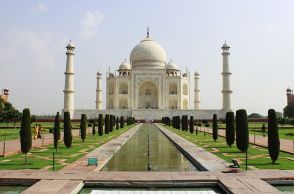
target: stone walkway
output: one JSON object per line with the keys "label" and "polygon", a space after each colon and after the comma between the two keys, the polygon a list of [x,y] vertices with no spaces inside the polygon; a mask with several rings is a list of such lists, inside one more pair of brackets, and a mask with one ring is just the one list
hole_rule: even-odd
{"label": "stone walkway", "polygon": [[[281,139],[280,140],[280,150],[285,152],[293,154],[294,152],[294,142],[293,140]],[[249,137],[249,142],[252,144],[259,145],[257,146],[267,147],[268,145],[268,141],[267,137],[264,137],[259,135],[255,135],[255,141],[254,139],[254,135],[250,134]],[[212,128],[200,127],[199,131],[205,132],[204,131],[209,133],[212,134]],[[221,129],[218,130],[218,135],[222,137],[225,137],[225,130]]]}
{"label": "stone walkway", "polygon": [[255,170],[245,171],[238,173],[226,173],[205,171],[181,172],[116,172],[106,171],[95,172],[97,171],[83,173],[47,172],[43,172],[36,170],[2,170],[0,173],[0,182],[5,184],[10,183],[19,183],[20,179],[24,183],[36,183],[22,193],[28,194],[62,194],[69,193],[76,194],[85,185],[89,185],[94,184],[98,187],[121,187],[128,186],[147,187],[151,186],[182,187],[192,187],[202,185],[204,184],[208,186],[219,186],[230,193],[243,194],[272,193],[282,193],[266,182],[271,182],[281,180],[290,181],[294,181],[294,170]]}
{"label": "stone walkway", "polygon": [[170,140],[172,142],[183,152],[186,153],[185,155],[197,164],[198,168],[200,168],[200,170],[219,171],[229,170],[231,168],[228,168],[229,164],[224,160],[211,153],[200,147],[191,142],[176,134],[162,126],[158,124],[155,124]]}
{"label": "stone walkway", "polygon": [[[5,156],[8,156],[16,153],[20,153],[21,152],[20,141],[19,139],[12,139],[14,140],[9,140],[5,142]],[[36,147],[38,148],[42,147],[42,143],[44,145],[48,145],[53,144],[53,134],[52,134],[49,133],[44,135],[44,139],[38,139],[32,140],[32,147]],[[4,141],[0,142],[0,156],[3,156],[3,151]],[[77,129],[73,130],[72,131],[73,136],[79,136],[79,130],[75,130]],[[63,140],[63,132],[61,132],[61,138],[59,139]],[[92,129],[88,128],[87,130],[88,132]]]}

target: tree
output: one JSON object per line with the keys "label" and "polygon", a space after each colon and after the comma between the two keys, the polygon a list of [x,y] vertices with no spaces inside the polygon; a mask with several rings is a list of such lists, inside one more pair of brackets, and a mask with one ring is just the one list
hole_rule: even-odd
{"label": "tree", "polygon": [[282,125],[280,126],[283,127],[284,127],[285,124],[288,124],[289,121],[287,117],[281,117],[279,118],[278,119],[278,124]]}
{"label": "tree", "polygon": [[0,115],[0,119],[5,122],[9,122],[9,120],[15,120],[13,121],[19,120],[22,116],[22,115],[18,110],[14,108],[12,104],[9,102],[7,102],[2,105],[4,105],[2,113]]}
{"label": "tree", "polygon": [[218,137],[218,131],[217,118],[217,114],[213,114],[213,137],[214,141],[216,141]]}
{"label": "tree", "polygon": [[242,152],[243,152],[247,151],[249,144],[249,138],[248,123],[246,110],[242,109],[236,111],[236,140],[237,148]]}
{"label": "tree", "polygon": [[98,132],[99,136],[102,136],[103,134],[103,114],[99,114],[98,123]]}
{"label": "tree", "polygon": [[226,140],[228,146],[229,144],[230,148],[232,144],[233,146],[235,139],[235,131],[234,112],[227,112],[226,115]]}
{"label": "tree", "polygon": [[193,116],[190,116],[189,125],[189,130],[191,134],[194,132],[194,123]]}
{"label": "tree", "polygon": [[120,128],[123,128],[124,126],[124,117],[122,115],[120,118]]}
{"label": "tree", "polygon": [[256,113],[251,113],[253,114],[248,115],[248,118],[262,118],[265,117],[260,114]]}
{"label": "tree", "polygon": [[105,134],[109,134],[110,128],[110,121],[109,114],[106,114],[105,117]]}
{"label": "tree", "polygon": [[72,129],[71,122],[70,113],[68,112],[64,112],[64,143],[68,149],[69,148],[70,148],[72,144]]}
{"label": "tree", "polygon": [[95,123],[95,119],[93,119],[92,122],[93,126],[92,124],[92,135],[94,136],[96,134]]}
{"label": "tree", "polygon": [[266,127],[264,122],[261,128],[262,134],[263,132],[263,137],[265,137]]}
{"label": "tree", "polygon": [[280,150],[280,144],[278,128],[277,122],[276,113],[274,109],[270,109],[269,111],[268,109],[268,148],[269,154],[271,158],[272,162],[273,165],[277,159],[278,159]]}
{"label": "tree", "polygon": [[54,144],[54,148],[56,151],[57,154],[58,145],[58,141],[60,138],[60,118],[59,113],[58,111],[55,117],[54,124],[53,132]]}
{"label": "tree", "polygon": [[113,130],[113,117],[115,116],[111,115],[110,116],[110,132],[114,131]]}
{"label": "tree", "polygon": [[183,115],[182,118],[182,130],[184,131],[188,131],[188,116],[187,115]]}
{"label": "tree", "polygon": [[27,163],[27,154],[30,150],[32,146],[32,140],[31,123],[30,110],[27,108],[26,107],[23,111],[23,115],[22,119],[20,132],[20,136],[21,152],[25,154],[25,166]]}
{"label": "tree", "polygon": [[0,98],[0,115],[3,113],[4,109],[3,101],[1,97]]}
{"label": "tree", "polygon": [[86,114],[82,114],[81,117],[80,126],[80,130],[81,130],[80,132],[82,141],[83,143],[86,137],[87,123],[87,118]]}
{"label": "tree", "polygon": [[119,127],[119,117],[116,117],[116,128],[118,131]]}
{"label": "tree", "polygon": [[294,103],[291,103],[289,104],[284,108],[283,113],[284,117],[294,118]]}

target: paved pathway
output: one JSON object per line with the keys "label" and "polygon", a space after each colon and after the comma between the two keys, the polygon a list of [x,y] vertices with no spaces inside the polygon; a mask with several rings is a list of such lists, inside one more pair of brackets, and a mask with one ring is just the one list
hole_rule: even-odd
{"label": "paved pathway", "polygon": [[99,187],[122,187],[129,186],[146,187],[150,186],[185,187],[193,187],[204,183],[207,185],[219,185],[231,193],[243,194],[278,193],[282,193],[265,181],[271,182],[280,180],[289,181],[294,181],[294,170],[255,170],[245,171],[238,173],[226,173],[205,171],[201,172],[197,171],[189,172],[113,172],[109,171],[91,172],[70,173],[60,172],[47,172],[36,170],[0,170],[0,182],[4,183],[19,183],[19,182],[35,184],[22,193],[37,194],[54,194],[77,193],[84,184],[89,185],[93,184]]}
{"label": "paved pathway", "polygon": [[[9,140],[5,142],[5,156],[12,155],[12,154],[19,153],[21,149],[20,146],[20,140],[18,139],[12,139],[14,140]],[[49,133],[44,135],[44,140],[40,139],[33,139],[32,142],[32,147],[42,147],[42,144],[45,145],[53,144],[53,134],[52,134]],[[0,156],[3,156],[3,153],[4,141],[0,142]],[[72,132],[73,136],[78,136],[79,134],[79,130],[73,129]],[[61,138],[59,139],[63,140],[63,132],[61,132]],[[88,127],[88,133],[90,129]]]}
{"label": "paved pathway", "polygon": [[[280,140],[280,150],[285,152],[293,154],[294,152],[294,142],[293,140],[281,139]],[[250,134],[249,137],[249,139],[250,143],[261,146],[266,147],[268,146],[268,139],[269,138],[258,135],[255,135],[255,141],[254,139],[254,135]],[[211,128],[201,127],[200,131],[205,131],[211,134],[212,133],[212,129]],[[225,137],[225,130],[223,129],[219,129],[218,131],[218,135],[224,137]]]}

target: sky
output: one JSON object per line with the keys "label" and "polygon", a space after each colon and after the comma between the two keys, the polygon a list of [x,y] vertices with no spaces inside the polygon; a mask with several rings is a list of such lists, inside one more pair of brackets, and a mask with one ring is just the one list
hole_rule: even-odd
{"label": "sky", "polygon": [[233,89],[232,100],[232,106],[234,110],[245,108],[248,113],[256,112],[266,115],[269,108],[273,108],[281,112],[286,105],[286,87],[294,88],[294,0],[188,0],[150,0],[146,1],[128,0],[121,1],[107,0],[78,0],[74,1],[64,0],[39,1],[35,0],[18,1],[14,0],[0,0],[0,88],[8,87],[10,91],[10,100],[17,109],[21,110],[27,107],[31,109],[32,114],[54,114],[63,109],[64,74],[66,62],[65,48],[70,40],[75,44],[75,109],[95,109],[96,71],[101,70],[103,74],[103,107],[105,107],[105,73],[109,66],[113,72],[125,58],[129,59],[130,52],[146,35],[146,29],[149,25],[151,37],[159,43],[165,49],[168,58],[173,60],[182,70],[188,69],[191,73],[190,92],[190,107],[193,107],[193,94],[194,84],[193,75],[196,70],[200,73],[200,96],[202,109],[220,109],[222,105],[222,76],[222,63],[221,46],[226,41],[231,46],[230,53],[231,84]]}

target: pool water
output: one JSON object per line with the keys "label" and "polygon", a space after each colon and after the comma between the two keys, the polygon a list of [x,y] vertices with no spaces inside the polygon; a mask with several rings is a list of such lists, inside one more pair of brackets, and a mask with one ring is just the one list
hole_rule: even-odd
{"label": "pool water", "polygon": [[144,124],[122,147],[110,160],[102,169],[104,171],[148,171],[148,166],[150,171],[197,171],[197,168],[179,151],[163,133],[159,131],[155,125],[151,124]]}
{"label": "pool water", "polygon": [[23,186],[0,186],[0,194],[18,194],[22,192],[23,191],[29,187]]}

